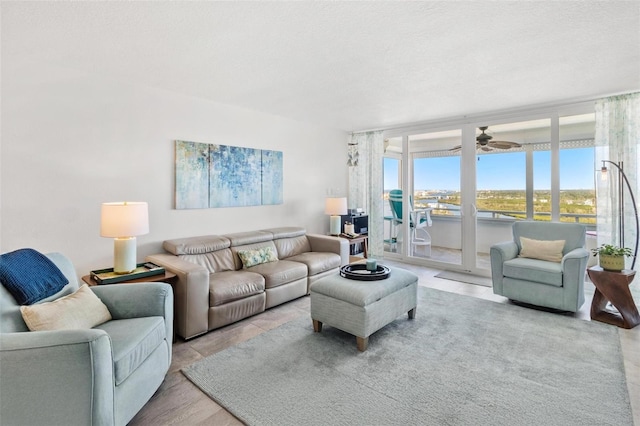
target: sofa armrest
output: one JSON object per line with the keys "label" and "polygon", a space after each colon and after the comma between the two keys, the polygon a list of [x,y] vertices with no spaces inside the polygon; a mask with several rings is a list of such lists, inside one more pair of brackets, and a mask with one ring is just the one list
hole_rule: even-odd
{"label": "sofa armrest", "polygon": [[99,297],[106,306],[114,319],[136,318],[154,316],[160,316],[164,318],[168,341],[172,342],[173,330],[173,291],[170,285],[166,283],[156,282],[148,282],[150,283],[122,284],[115,284],[100,286],[92,286],[91,288],[95,294]]}
{"label": "sofa armrest", "polygon": [[341,267],[349,263],[349,242],[343,238],[318,234],[306,234],[312,251],[317,252],[330,252],[338,254],[341,258]]}
{"label": "sofa armrest", "polygon": [[584,284],[587,265],[590,253],[586,248],[577,248],[564,255],[561,264],[563,275],[563,285],[567,291],[563,292],[565,299],[565,304],[569,304],[572,310],[577,311],[584,302]]}
{"label": "sofa armrest", "polygon": [[494,294],[503,294],[503,263],[518,256],[518,245],[513,241],[507,241],[492,245],[490,249],[491,270],[493,290]]}
{"label": "sofa armrest", "polygon": [[181,259],[175,255],[162,253],[147,256],[146,260],[154,263],[177,275],[177,281],[174,288],[175,309],[174,313],[176,329],[176,333],[186,339],[208,332],[209,326],[208,322],[209,302],[209,285],[210,273],[208,269],[200,265]]}
{"label": "sofa armrest", "polygon": [[27,424],[31,425],[46,424],[114,424],[114,392],[112,351],[110,338],[104,330],[74,330],[10,333],[0,333],[0,364],[2,368],[2,378],[0,382],[0,410],[3,424]]}

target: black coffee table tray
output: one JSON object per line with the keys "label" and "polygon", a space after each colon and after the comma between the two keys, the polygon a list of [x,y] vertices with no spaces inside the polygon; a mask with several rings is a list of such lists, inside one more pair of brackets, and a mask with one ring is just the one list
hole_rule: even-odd
{"label": "black coffee table tray", "polygon": [[349,264],[340,268],[340,276],[348,279],[364,281],[372,281],[385,279],[389,277],[390,273],[390,269],[386,266],[378,265],[376,271],[368,271],[365,264]]}

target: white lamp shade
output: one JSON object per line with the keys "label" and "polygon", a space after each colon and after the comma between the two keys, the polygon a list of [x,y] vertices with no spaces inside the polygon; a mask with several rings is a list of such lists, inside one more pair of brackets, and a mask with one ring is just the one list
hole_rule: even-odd
{"label": "white lamp shade", "polygon": [[347,197],[342,197],[340,198],[327,198],[325,206],[325,214],[332,215],[347,215]]}
{"label": "white lamp shade", "polygon": [[114,238],[125,237],[130,237],[147,234],[149,232],[148,209],[148,204],[145,202],[113,202],[102,204],[101,215],[101,226],[100,235],[103,237],[110,237]]}

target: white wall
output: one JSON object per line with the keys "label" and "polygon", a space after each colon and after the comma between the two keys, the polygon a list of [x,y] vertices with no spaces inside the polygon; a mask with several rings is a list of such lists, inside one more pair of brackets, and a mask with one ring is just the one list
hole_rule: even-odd
{"label": "white wall", "polygon": [[[100,204],[109,201],[148,201],[150,217],[150,234],[138,238],[138,260],[149,254],[162,251],[162,240],[189,236],[254,230],[269,227],[294,225],[306,227],[309,232],[327,233],[329,219],[324,213],[324,200],[328,191],[347,188],[346,133],[257,112],[228,106],[145,87],[135,87],[114,79],[89,75],[73,70],[47,67],[43,64],[30,64],[19,67],[3,66],[12,60],[3,55],[2,109],[0,253],[28,246],[43,252],[59,251],[73,259],[79,277],[94,269],[112,266],[113,240],[99,237]],[[284,204],[275,206],[184,210],[174,210],[174,143],[175,139],[284,151]]]}

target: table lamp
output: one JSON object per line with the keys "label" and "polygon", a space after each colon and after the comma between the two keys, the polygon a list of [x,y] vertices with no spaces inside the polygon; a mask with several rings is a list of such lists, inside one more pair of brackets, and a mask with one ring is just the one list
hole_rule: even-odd
{"label": "table lamp", "polygon": [[111,202],[102,204],[101,213],[101,236],[114,238],[114,272],[117,274],[124,274],[129,273],[135,270],[137,266],[136,259],[136,236],[149,233],[148,212],[148,206],[146,202]]}
{"label": "table lamp", "polygon": [[344,215],[347,214],[347,197],[342,197],[340,198],[327,198],[325,206],[325,214],[330,215],[330,235],[339,235],[341,232],[341,219],[340,215]]}

